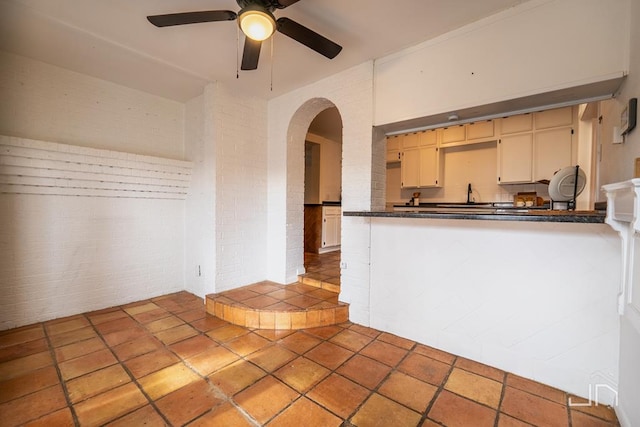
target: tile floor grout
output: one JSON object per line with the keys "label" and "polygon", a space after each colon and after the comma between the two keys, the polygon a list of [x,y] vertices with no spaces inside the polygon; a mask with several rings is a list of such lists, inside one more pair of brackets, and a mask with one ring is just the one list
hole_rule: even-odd
{"label": "tile floor grout", "polygon": [[[546,385],[382,331],[349,322],[331,326],[289,331],[263,330],[236,326],[207,314],[202,299],[185,291],[0,332],[0,425],[137,425],[143,420],[151,425],[287,426],[291,425],[359,427],[374,426],[383,417],[385,425],[430,427],[441,426],[515,427],[520,426],[609,427],[619,425],[613,411],[605,407],[570,407],[568,399],[574,396]],[[57,383],[44,374],[54,368]]]}
{"label": "tile floor grout", "polygon": [[[404,355],[391,367],[383,378],[373,388],[369,389],[366,398],[361,401],[349,414],[347,419],[351,418],[361,410],[371,396],[379,392],[382,385],[386,383],[393,374],[398,371],[398,367],[412,355],[415,351],[419,344],[414,342],[409,349],[405,349]],[[58,378],[63,386],[66,401],[73,413],[74,421],[79,424],[76,412],[73,409],[72,400],[69,395],[69,391],[59,367],[60,362],[55,352],[55,347],[52,341],[52,335],[46,326],[47,322],[40,324],[45,335],[49,351],[55,361]],[[467,371],[463,368],[456,368],[456,363],[459,358],[454,356],[449,365],[446,376],[443,378],[436,392],[420,418],[421,423],[429,419],[427,415],[445,388],[446,384],[454,369],[461,369]],[[326,336],[322,336],[323,340],[319,340],[301,353],[296,352],[295,360],[302,357],[323,343],[330,342],[330,340],[342,332],[350,328],[354,325],[349,323],[345,325],[342,325],[332,333]],[[141,390],[153,408],[155,409],[165,422],[170,423],[170,420],[165,417],[155,403],[155,399],[148,395],[136,377],[125,364],[121,362],[122,366],[132,382]],[[322,379],[325,379],[333,374],[340,375],[338,369],[360,354],[360,351],[366,348],[370,344],[380,338],[384,333],[379,332],[374,336],[370,338],[358,351],[354,351],[351,355],[335,368],[330,370]],[[92,329],[113,356],[117,359],[118,355],[113,349],[109,344],[104,338],[103,334],[98,330],[97,325],[92,322],[90,317],[82,313],[81,318],[88,322]],[[303,397],[310,398],[306,395],[314,388],[310,387],[305,391],[299,392],[299,396],[294,399],[289,405],[282,408],[274,414],[273,418],[277,417],[285,411],[292,405]],[[502,403],[507,385],[507,373],[504,373],[501,394],[500,403]],[[202,379],[206,379],[209,377],[203,375],[199,372],[183,358],[186,366]],[[126,318],[144,325],[132,315],[123,309],[126,314]],[[251,354],[243,355],[231,349],[230,350],[249,363],[252,361],[245,358]],[[399,402],[392,397],[388,397],[393,401],[410,410],[414,410],[400,402]],[[236,395],[252,386],[247,384],[246,387],[236,390]],[[182,358],[179,354],[169,348],[177,357]],[[228,395],[227,400],[233,402],[233,397]],[[225,342],[219,343],[226,348]],[[332,343],[341,347],[339,342]],[[351,352],[352,348],[343,347]],[[496,409],[485,405],[482,405],[490,409]],[[293,332],[283,337],[293,335]],[[366,354],[360,356],[369,358]],[[220,324],[218,328],[224,327]],[[393,342],[388,344],[394,346]],[[466,372],[474,373],[471,370]],[[128,414],[121,414],[124,417]],[[179,317],[179,313],[174,315]],[[171,347],[167,343],[166,347]],[[267,375],[273,375],[273,371],[271,373]],[[202,330],[201,334],[206,333]],[[66,345],[71,345],[74,343],[70,343]],[[256,331],[248,331],[251,333]],[[87,372],[86,375],[92,372]],[[330,409],[326,408],[333,413]],[[218,329],[214,328],[210,330]],[[178,343],[183,341],[177,341]],[[315,383],[314,386],[319,383]],[[281,367],[275,369],[280,369]]]}

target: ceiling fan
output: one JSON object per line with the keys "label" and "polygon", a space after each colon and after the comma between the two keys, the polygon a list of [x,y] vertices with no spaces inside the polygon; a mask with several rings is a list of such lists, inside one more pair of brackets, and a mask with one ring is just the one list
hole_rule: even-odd
{"label": "ceiling fan", "polygon": [[284,9],[300,0],[235,0],[241,9],[238,13],[227,10],[199,11],[147,16],[148,21],[157,27],[161,27],[209,22],[238,20],[239,27],[246,36],[241,66],[241,70],[253,70],[257,69],[262,42],[270,37],[276,30],[285,35],[310,48],[330,59],[335,58],[343,50],[341,46],[306,27],[286,17],[281,17],[276,20],[273,14],[274,9]]}

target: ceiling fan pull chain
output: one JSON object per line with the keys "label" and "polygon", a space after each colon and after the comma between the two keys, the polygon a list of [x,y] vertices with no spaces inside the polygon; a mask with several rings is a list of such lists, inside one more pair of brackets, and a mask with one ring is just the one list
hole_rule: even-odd
{"label": "ceiling fan pull chain", "polygon": [[271,67],[270,74],[270,91],[273,92],[273,73],[274,63],[273,59],[274,55],[274,43],[275,37],[271,37],[270,50],[270,54],[271,58],[270,59],[270,69]]}
{"label": "ceiling fan pull chain", "polygon": [[236,26],[237,37],[236,44],[236,78],[239,79],[239,60],[240,62],[239,55],[239,48],[240,40],[239,42],[240,37],[239,32],[240,34],[240,30],[238,26]]}

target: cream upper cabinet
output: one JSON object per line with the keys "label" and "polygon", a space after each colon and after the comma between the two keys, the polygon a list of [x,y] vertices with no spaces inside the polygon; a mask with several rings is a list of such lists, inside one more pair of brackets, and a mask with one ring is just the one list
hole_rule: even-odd
{"label": "cream upper cabinet", "polygon": [[531,182],[532,178],[533,142],[533,137],[532,133],[525,133],[503,136],[498,143],[498,183],[502,184]]}
{"label": "cream upper cabinet", "polygon": [[539,130],[564,126],[573,126],[573,107],[565,107],[563,108],[553,109],[534,113],[535,129]]}
{"label": "cream upper cabinet", "polygon": [[422,146],[436,146],[438,142],[438,132],[436,129],[432,129],[418,133],[419,145]]}
{"label": "cream upper cabinet", "polygon": [[576,145],[573,125],[576,113],[573,107],[564,107],[530,114],[523,114],[500,119],[501,140],[498,146],[498,182],[502,184],[534,182],[551,179],[556,171],[564,167],[575,164],[576,156]]}
{"label": "cream upper cabinet", "polygon": [[466,129],[466,140],[469,142],[477,142],[493,140],[495,139],[495,130],[494,121],[490,120],[482,121],[470,123],[465,125]]}
{"label": "cream upper cabinet", "polygon": [[403,150],[409,148],[414,148],[419,146],[419,137],[420,133],[415,132],[413,133],[405,134],[403,135],[402,144],[402,148]]}
{"label": "cream upper cabinet", "polygon": [[466,129],[464,125],[458,125],[454,126],[448,127],[442,129],[442,145],[454,144],[459,143],[463,143],[466,139]]}
{"label": "cream upper cabinet", "polygon": [[472,144],[490,141],[495,141],[497,138],[496,133],[495,122],[492,120],[487,120],[448,127],[441,130],[442,137],[441,146],[445,147],[449,147]]}
{"label": "cream upper cabinet", "polygon": [[535,133],[534,142],[534,163],[533,161],[534,172],[533,181],[545,180],[551,180],[555,172],[567,166],[575,165],[572,159],[574,151],[574,133],[572,127],[562,127],[541,131]]}
{"label": "cream upper cabinet", "polygon": [[386,163],[395,162],[399,162],[401,159],[400,152],[401,154],[401,145],[403,137],[402,135],[396,135],[388,137],[387,136],[386,159]]}
{"label": "cream upper cabinet", "polygon": [[500,124],[501,134],[504,135],[516,133],[529,132],[533,131],[533,116],[530,114],[521,114],[500,119]]}
{"label": "cream upper cabinet", "polygon": [[422,147],[420,150],[420,187],[436,187],[441,186],[440,182],[440,173],[439,148],[435,146]]}
{"label": "cream upper cabinet", "polygon": [[404,188],[419,187],[420,181],[420,147],[417,148],[403,149],[402,153],[401,168],[401,186]]}
{"label": "cream upper cabinet", "polygon": [[[438,146],[439,130],[433,129],[404,135],[401,158],[401,184],[403,188],[415,188],[440,186],[440,167],[439,154],[440,150]],[[409,143],[407,144],[407,138],[409,138]]]}

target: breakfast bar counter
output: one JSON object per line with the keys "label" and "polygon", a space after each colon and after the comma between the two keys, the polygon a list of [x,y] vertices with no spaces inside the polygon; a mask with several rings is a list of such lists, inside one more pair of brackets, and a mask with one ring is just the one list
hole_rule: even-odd
{"label": "breakfast bar counter", "polygon": [[501,208],[488,206],[447,205],[423,207],[399,206],[372,212],[347,210],[343,214],[342,223],[347,235],[343,243],[341,298],[350,304],[350,316],[358,322],[523,376],[581,396],[588,396],[590,388],[605,381],[613,388],[617,387],[616,379],[600,378],[599,373],[614,372],[617,365],[618,305],[621,258],[621,244],[617,233],[604,222],[605,213],[600,211],[564,211],[544,209]]}
{"label": "breakfast bar counter", "polygon": [[444,208],[423,208],[406,206],[400,210],[370,211],[344,211],[343,216],[389,218],[414,218],[437,219],[468,220],[513,221],[572,223],[604,223],[606,215],[604,211],[582,211],[527,209],[509,209],[476,207]]}

